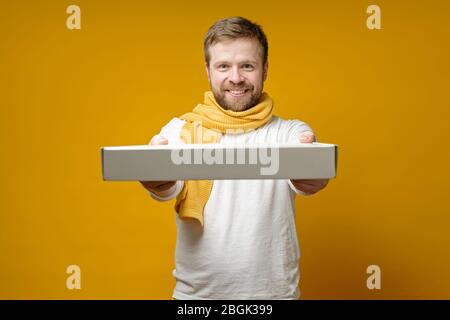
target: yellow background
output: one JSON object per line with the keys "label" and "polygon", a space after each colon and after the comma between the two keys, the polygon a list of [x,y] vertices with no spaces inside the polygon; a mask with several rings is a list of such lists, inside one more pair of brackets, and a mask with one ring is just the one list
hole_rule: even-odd
{"label": "yellow background", "polygon": [[[301,248],[301,290],[303,299],[326,298],[389,299],[450,298],[450,247],[449,48],[450,28],[448,22],[450,3],[446,1],[229,1],[3,1],[0,10],[0,148],[0,298],[113,299],[170,299],[174,284],[172,274],[176,234],[173,203],[157,203],[135,182],[104,182],[101,175],[100,146],[144,144],[170,119],[191,109],[202,99],[203,92],[209,88],[203,65],[202,39],[208,27],[218,19],[239,14],[262,24],[269,40],[269,76],[265,88],[276,101],[276,114],[287,119],[301,119],[312,126],[320,141],[339,144],[338,176],[326,189],[313,197],[296,199],[298,232]],[[366,26],[366,7],[371,4],[380,5],[382,30],[368,30]],[[66,267],[72,264],[81,266],[81,290],[66,290]],[[368,291],[366,267],[373,264],[381,266],[381,290]],[[81,6],[81,30],[68,30],[66,9],[71,3]]]}

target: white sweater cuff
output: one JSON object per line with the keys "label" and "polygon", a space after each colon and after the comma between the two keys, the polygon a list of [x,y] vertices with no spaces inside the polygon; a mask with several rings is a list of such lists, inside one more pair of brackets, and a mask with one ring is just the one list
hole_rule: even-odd
{"label": "white sweater cuff", "polygon": [[184,181],[182,180],[178,180],[171,188],[165,191],[164,192],[161,196],[149,191],[150,196],[154,199],[158,201],[167,201],[176,198],[181,191],[184,185]]}

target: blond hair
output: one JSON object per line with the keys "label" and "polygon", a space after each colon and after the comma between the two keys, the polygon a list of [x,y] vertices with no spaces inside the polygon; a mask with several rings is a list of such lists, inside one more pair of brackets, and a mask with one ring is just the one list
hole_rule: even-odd
{"label": "blond hair", "polygon": [[204,38],[204,49],[205,63],[209,66],[210,57],[209,50],[210,46],[222,40],[226,40],[242,38],[257,39],[261,46],[262,51],[263,65],[267,62],[268,54],[268,41],[261,27],[257,24],[249,20],[242,17],[232,17],[220,20],[210,27]]}

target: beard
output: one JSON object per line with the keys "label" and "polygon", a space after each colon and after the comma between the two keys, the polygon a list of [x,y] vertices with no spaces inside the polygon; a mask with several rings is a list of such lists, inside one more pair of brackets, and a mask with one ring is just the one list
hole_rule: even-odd
{"label": "beard", "polygon": [[[260,90],[256,91],[254,86],[249,84],[243,84],[239,86],[233,85],[227,85],[221,86],[220,90],[212,90],[215,98],[217,102],[223,109],[230,110],[237,112],[246,110],[255,106],[259,101],[261,97],[262,93],[262,85]],[[241,96],[236,97],[231,95],[230,91],[245,91],[245,93]]]}

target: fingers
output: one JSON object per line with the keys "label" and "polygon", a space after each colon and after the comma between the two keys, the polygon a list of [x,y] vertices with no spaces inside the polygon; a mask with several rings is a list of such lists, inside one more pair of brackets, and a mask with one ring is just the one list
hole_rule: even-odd
{"label": "fingers", "polygon": [[144,187],[148,189],[152,189],[161,184],[162,183],[166,183],[162,181],[139,181]]}
{"label": "fingers", "polygon": [[310,143],[314,142],[315,138],[313,132],[309,131],[302,133],[300,137],[300,142],[303,143]]}
{"label": "fingers", "polygon": [[177,181],[140,181],[140,182],[144,187],[146,189],[154,193],[160,193],[165,191],[169,189],[175,185]]}
{"label": "fingers", "polygon": [[167,145],[168,143],[168,139],[160,135],[155,135],[151,140],[150,144],[153,145]]}
{"label": "fingers", "polygon": [[163,183],[158,185],[153,188],[154,191],[159,192],[163,192],[169,189],[173,186],[175,185],[176,181],[171,181],[167,182],[163,182]]}
{"label": "fingers", "polygon": [[297,182],[305,184],[314,185],[320,185],[324,183],[326,179],[298,179]]}
{"label": "fingers", "polygon": [[291,181],[296,188],[304,192],[311,194],[313,194],[325,188],[329,181],[329,179],[303,179],[299,180],[291,180]]}
{"label": "fingers", "polygon": [[327,185],[329,181],[329,179],[302,179],[300,180],[295,180],[296,183],[310,186],[319,187],[323,187]]}
{"label": "fingers", "polygon": [[318,191],[316,186],[306,185],[307,184],[302,184],[295,187],[297,188],[297,189],[304,192],[308,194],[313,194],[317,192]]}

